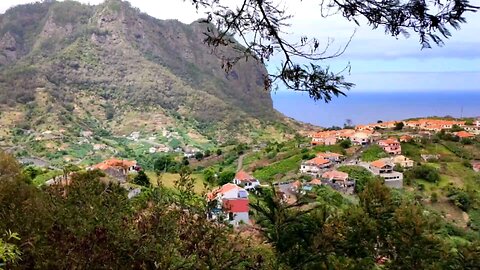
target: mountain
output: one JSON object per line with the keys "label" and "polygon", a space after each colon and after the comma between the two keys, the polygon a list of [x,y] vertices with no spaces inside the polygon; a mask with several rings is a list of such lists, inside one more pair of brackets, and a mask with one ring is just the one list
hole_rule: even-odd
{"label": "mountain", "polygon": [[10,137],[5,130],[16,129],[33,135],[55,132],[78,135],[81,131],[90,130],[100,134],[127,135],[135,131],[150,133],[182,126],[190,137],[215,140],[221,142],[233,138],[244,140],[250,138],[251,133],[274,133],[291,129],[294,123],[273,109],[270,93],[264,89],[265,67],[252,58],[239,61],[228,74],[222,68],[222,58],[239,57],[237,42],[227,47],[212,49],[203,42],[207,28],[206,24],[197,21],[187,25],[175,20],[159,20],[142,13],[127,2],[116,0],[108,0],[97,6],[84,5],[73,1],[58,2],[52,1],[18,6],[10,9],[0,16],[0,103],[1,109],[0,125],[6,129],[0,134],[4,139]]}

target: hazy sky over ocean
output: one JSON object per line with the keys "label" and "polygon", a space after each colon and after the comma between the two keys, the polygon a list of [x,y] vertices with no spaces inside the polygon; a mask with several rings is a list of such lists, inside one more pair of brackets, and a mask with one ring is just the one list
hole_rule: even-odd
{"label": "hazy sky over ocean", "polygon": [[[332,17],[325,19],[320,16],[319,4],[322,0],[284,0],[280,1],[294,17],[291,21],[292,26],[287,31],[287,36],[293,40],[297,40],[302,35],[314,36],[326,41],[329,37],[335,40],[331,47],[331,53],[342,47],[357,28],[357,31],[345,54],[340,57],[324,62],[334,70],[342,70],[349,62],[351,66],[351,74],[348,79],[357,84],[353,92],[370,91],[382,91],[413,90],[417,91],[480,90],[480,29],[480,13],[468,14],[467,18],[468,23],[463,25],[460,31],[452,31],[453,37],[446,41],[445,46],[422,50],[417,37],[413,32],[408,39],[403,37],[395,38],[385,35],[383,29],[372,30],[366,25],[359,27],[339,16]],[[189,23],[202,16],[202,12],[198,13],[189,1],[177,0],[130,0],[131,4],[150,15],[160,19],[177,19],[185,23]],[[0,14],[11,6],[35,1],[27,0],[1,0],[0,5]],[[104,2],[101,0],[80,0],[79,2],[94,4]],[[274,70],[277,62],[273,60],[267,68]],[[480,0],[471,0],[472,5],[480,5]],[[238,1],[226,0],[231,3],[238,3]]]}

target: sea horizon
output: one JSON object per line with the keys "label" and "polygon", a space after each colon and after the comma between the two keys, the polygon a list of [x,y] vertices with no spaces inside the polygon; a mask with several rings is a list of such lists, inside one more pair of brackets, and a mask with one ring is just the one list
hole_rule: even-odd
{"label": "sea horizon", "polygon": [[273,100],[274,108],[287,116],[300,121],[323,127],[343,126],[347,119],[351,120],[354,125],[374,123],[378,121],[391,121],[422,117],[442,117],[449,116],[457,118],[464,117],[475,117],[480,116],[480,90],[476,91],[469,90],[465,91],[410,91],[399,92],[361,91],[347,93],[347,96],[333,97],[331,102],[326,103],[322,100],[314,102],[307,93],[287,91],[278,91],[271,94]]}

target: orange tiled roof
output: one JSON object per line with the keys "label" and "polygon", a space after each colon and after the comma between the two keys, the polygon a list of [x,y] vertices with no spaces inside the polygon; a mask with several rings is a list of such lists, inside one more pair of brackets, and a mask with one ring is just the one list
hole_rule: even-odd
{"label": "orange tiled roof", "polygon": [[388,164],[385,161],[381,160],[377,160],[373,162],[372,161],[371,165],[378,168],[382,168],[386,166]]}
{"label": "orange tiled roof", "polygon": [[313,185],[321,185],[322,184],[321,180],[317,179],[314,179],[309,182],[309,183]]}
{"label": "orange tiled roof", "polygon": [[464,131],[458,131],[460,132],[456,132],[455,135],[461,138],[469,138],[474,137],[474,135],[468,132]]}
{"label": "orange tiled roof", "polygon": [[322,174],[323,179],[324,178],[338,180],[342,180],[344,181],[348,179],[348,173],[341,172],[336,170],[331,170],[333,171],[328,171]]}
{"label": "orange tiled roof", "polygon": [[218,188],[207,194],[207,198],[211,200],[212,199],[213,199],[219,194],[224,194],[234,189],[240,189],[240,187],[235,184],[231,183],[228,183]]}
{"label": "orange tiled roof", "polygon": [[330,157],[340,157],[344,155],[342,155],[337,153],[329,152],[322,153],[324,152],[320,153],[317,153],[317,157],[327,158]]}
{"label": "orange tiled roof", "polygon": [[110,160],[106,160],[98,164],[93,166],[94,169],[106,170],[106,169],[114,167],[121,167],[126,169],[127,168],[138,165],[136,161],[123,160],[115,159],[108,159]]}
{"label": "orange tiled roof", "polygon": [[380,144],[399,144],[398,140],[391,138],[388,139],[379,141]]}
{"label": "orange tiled roof", "polygon": [[324,165],[330,163],[330,161],[322,157],[316,157],[312,159],[307,162],[307,163],[317,165]]}
{"label": "orange tiled roof", "polygon": [[253,178],[253,177],[244,171],[242,170],[241,170],[237,172],[235,176],[235,179],[237,179],[241,181],[245,181],[252,180]]}

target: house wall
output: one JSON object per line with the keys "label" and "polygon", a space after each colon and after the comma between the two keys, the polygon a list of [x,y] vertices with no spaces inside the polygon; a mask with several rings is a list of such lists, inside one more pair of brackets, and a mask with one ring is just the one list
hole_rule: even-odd
{"label": "house wall", "polygon": [[241,223],[243,222],[245,224],[249,224],[250,220],[249,219],[249,213],[247,212],[240,212],[236,213],[232,213],[234,214],[234,219],[228,222],[231,224],[235,226],[237,226]]}

